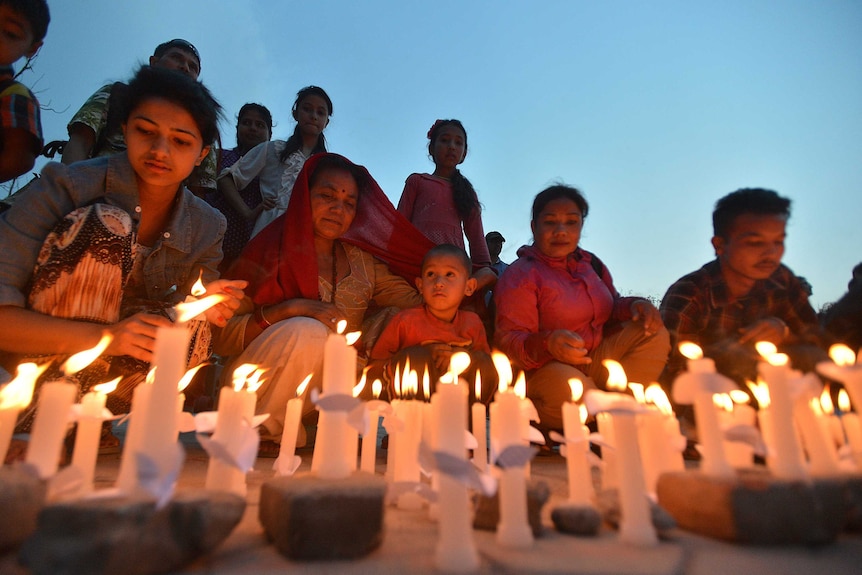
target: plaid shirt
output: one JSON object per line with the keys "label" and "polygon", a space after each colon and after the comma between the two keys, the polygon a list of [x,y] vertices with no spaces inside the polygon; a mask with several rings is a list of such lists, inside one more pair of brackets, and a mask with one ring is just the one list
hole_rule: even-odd
{"label": "plaid shirt", "polygon": [[42,147],[42,132],[40,118],[40,110],[38,102],[30,90],[22,84],[12,80],[14,74],[12,67],[0,67],[0,84],[5,86],[0,93],[0,131],[15,128],[24,129],[33,136],[33,151],[38,154]]}
{"label": "plaid shirt", "polygon": [[790,343],[816,343],[820,340],[817,316],[801,283],[790,269],[782,264],[768,279],[757,281],[746,297],[731,302],[729,291],[722,275],[719,260],[714,260],[677,281],[668,290],[661,303],[660,310],[663,321],[671,336],[672,352],[662,380],[669,383],[685,366],[686,358],[680,354],[677,346],[680,341],[691,341],[699,345],[707,356],[720,361],[722,354],[733,351],[742,329],[764,318],[773,317],[781,319],[790,328]]}

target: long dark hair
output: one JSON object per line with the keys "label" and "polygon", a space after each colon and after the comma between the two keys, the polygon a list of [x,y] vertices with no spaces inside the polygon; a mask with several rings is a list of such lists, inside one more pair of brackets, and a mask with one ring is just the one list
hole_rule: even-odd
{"label": "long dark hair", "polygon": [[[457,212],[462,221],[467,221],[474,210],[481,211],[481,206],[476,192],[470,181],[456,168],[449,179],[453,193],[453,198]],[[433,148],[441,129],[448,125],[455,126],[464,133],[465,155],[467,150],[467,134],[461,122],[456,119],[437,120],[428,132],[429,143],[428,150],[433,160]]]}
{"label": "long dark hair", "polygon": [[[333,108],[332,101],[323,89],[317,86],[307,86],[298,92],[292,108],[292,112],[295,119],[301,101],[307,96],[313,95],[321,98],[326,102],[329,117],[333,115]],[[280,155],[279,160],[285,163],[290,155],[302,148],[302,139],[298,122],[293,133],[286,142],[286,146]],[[318,153],[323,153],[327,152],[325,138],[322,130],[318,137],[318,141],[312,151],[312,155]]]}

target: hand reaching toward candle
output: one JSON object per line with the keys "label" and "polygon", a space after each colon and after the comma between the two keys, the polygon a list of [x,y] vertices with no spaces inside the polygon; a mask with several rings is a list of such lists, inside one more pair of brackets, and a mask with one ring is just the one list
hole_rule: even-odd
{"label": "hand reaching toward candle", "polygon": [[451,357],[453,353],[453,348],[451,345],[443,343],[434,343],[430,344],[427,344],[431,352],[436,369],[441,373],[447,371],[449,366]]}
{"label": "hand reaching toward candle", "polygon": [[576,333],[569,330],[555,330],[548,336],[547,347],[552,356],[559,361],[572,365],[582,365],[591,363],[584,341],[581,336]]}
{"label": "hand reaching toward candle", "polygon": [[638,299],[631,304],[632,320],[636,322],[642,321],[645,335],[650,335],[654,334],[660,330],[663,326],[662,320],[659,310],[649,301],[645,299]]}
{"label": "hand reaching toward candle", "polygon": [[739,339],[739,343],[745,343],[761,341],[769,341],[777,345],[781,343],[789,333],[789,329],[785,322],[776,317],[766,317],[744,328],[740,329],[742,335]]}
{"label": "hand reaching toward candle", "polygon": [[155,343],[156,334],[159,327],[168,327],[173,323],[165,317],[150,313],[142,312],[133,315],[115,324],[106,327],[105,331],[112,336],[111,342],[105,351],[105,355],[112,356],[118,356],[127,355],[139,360],[147,362],[151,361]]}
{"label": "hand reaching toward candle", "polygon": [[218,279],[208,284],[206,288],[206,295],[223,294],[229,296],[226,300],[206,310],[205,316],[210,323],[220,327],[224,327],[229,319],[233,316],[243,300],[244,295],[243,290],[247,285],[248,282],[244,280],[236,280]]}

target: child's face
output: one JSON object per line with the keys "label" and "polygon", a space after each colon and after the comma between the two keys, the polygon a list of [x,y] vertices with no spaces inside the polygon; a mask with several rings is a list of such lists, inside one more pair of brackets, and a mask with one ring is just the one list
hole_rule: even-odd
{"label": "child's face", "polygon": [[437,167],[440,168],[453,169],[463,161],[466,154],[466,137],[463,131],[456,126],[451,124],[441,127],[432,147],[432,156]]}
{"label": "child's face", "polygon": [[29,21],[21,14],[17,12],[8,4],[2,4],[0,8],[0,65],[8,66],[25,56],[30,57],[38,50],[43,42],[34,42],[32,28]]}
{"label": "child's face", "polygon": [[322,133],[328,124],[329,120],[329,110],[326,101],[320,96],[309,94],[302,98],[297,107],[295,114],[295,118],[303,135],[316,138]]}
{"label": "child's face", "polygon": [[200,164],[210,148],[203,145],[202,137],[192,115],[184,108],[174,103],[158,98],[151,98],[143,101],[131,112],[123,128],[128,158],[139,180],[150,187],[165,188],[175,192],[180,183],[190,175],[195,166]]}
{"label": "child's face", "polygon": [[434,316],[445,321],[452,321],[463,298],[472,294],[476,286],[476,280],[470,277],[461,259],[455,255],[447,254],[437,254],[427,259],[423,267],[421,277],[416,279],[416,286],[421,293],[426,306]]}
{"label": "child's face", "polygon": [[270,134],[269,127],[263,115],[253,109],[247,109],[239,119],[237,125],[237,143],[242,148],[250,149],[253,147],[270,139]]}

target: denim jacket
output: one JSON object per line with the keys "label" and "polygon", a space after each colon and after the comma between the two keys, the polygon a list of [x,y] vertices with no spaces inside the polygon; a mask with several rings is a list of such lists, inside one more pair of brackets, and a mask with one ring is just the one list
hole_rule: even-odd
{"label": "denim jacket", "polygon": [[[77,163],[70,166],[51,162],[44,167],[41,178],[23,192],[10,209],[0,216],[0,305],[25,306],[27,287],[43,241],[60,220],[75,209],[97,202],[101,202],[120,207],[130,214],[136,229],[141,218],[135,174],[125,154],[118,154]],[[226,226],[224,216],[183,187],[168,224],[144,264],[147,298],[173,304],[186,297],[202,269],[204,284],[218,278],[217,267],[222,258],[222,240]]]}

